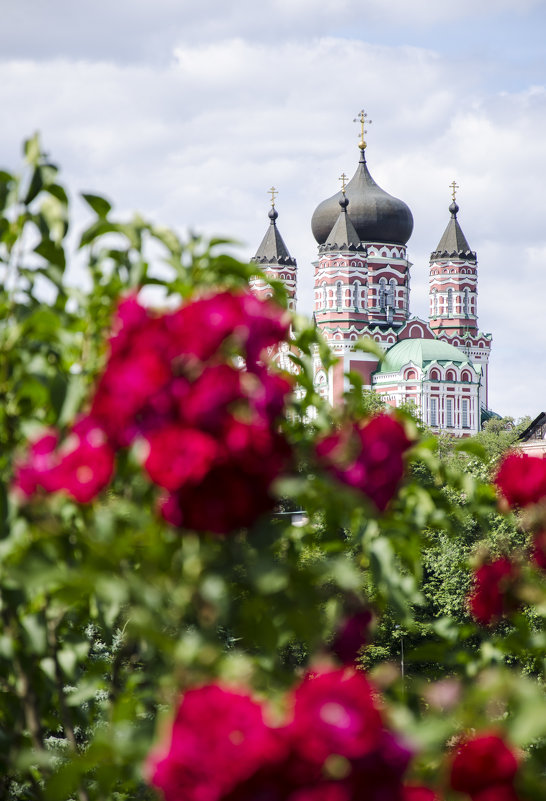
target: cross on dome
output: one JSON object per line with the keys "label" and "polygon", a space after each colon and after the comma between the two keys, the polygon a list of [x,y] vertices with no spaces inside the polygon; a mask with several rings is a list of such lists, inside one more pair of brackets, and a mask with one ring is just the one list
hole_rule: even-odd
{"label": "cross on dome", "polygon": [[372,124],[372,120],[368,118],[368,114],[363,110],[361,110],[353,121],[356,122],[360,121],[361,128],[360,135],[359,148],[363,151],[366,147],[366,143],[364,137],[368,130],[365,126]]}
{"label": "cross on dome", "polygon": [[345,173],[342,173],[338,180],[340,180],[342,183],[342,187],[341,191],[345,194],[346,188],[346,181],[347,177]]}
{"label": "cross on dome", "polygon": [[275,198],[277,194],[278,196],[278,191],[273,185],[268,191],[271,195],[271,205],[274,209],[275,205]]}
{"label": "cross on dome", "polygon": [[453,182],[449,185],[452,190],[452,200],[455,204],[456,200],[456,190],[461,187],[459,187],[456,183],[454,179]]}

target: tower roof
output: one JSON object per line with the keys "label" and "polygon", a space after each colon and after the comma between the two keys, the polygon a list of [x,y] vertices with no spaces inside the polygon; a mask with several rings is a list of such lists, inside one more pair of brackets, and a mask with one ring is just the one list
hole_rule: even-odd
{"label": "tower roof", "polygon": [[281,235],[276,226],[276,221],[278,213],[273,205],[268,214],[270,220],[270,224],[262,241],[254,257],[250,260],[259,264],[276,264],[296,267],[296,260],[291,257]]}
{"label": "tower roof", "polygon": [[476,260],[476,253],[471,250],[469,245],[457,219],[457,214],[459,210],[458,204],[453,200],[449,207],[451,215],[450,219],[442,237],[439,242],[436,249],[431,255],[431,260],[446,258],[457,258],[475,262]]}
{"label": "tower roof", "polygon": [[325,243],[319,247],[319,252],[340,251],[366,252],[366,248],[360,239],[347,210],[349,203],[349,199],[343,194],[339,201],[341,209],[336,221]]}
{"label": "tower roof", "polygon": [[[350,202],[352,222],[360,241],[405,245],[411,235],[413,228],[413,218],[409,207],[402,201],[392,196],[379,187],[372,177],[368,169],[365,157],[365,142],[359,144],[361,154],[356,173],[346,187],[346,195]],[[312,232],[319,245],[324,244],[328,239],[338,215],[337,205],[342,195],[341,191],[320,203],[312,216]]]}

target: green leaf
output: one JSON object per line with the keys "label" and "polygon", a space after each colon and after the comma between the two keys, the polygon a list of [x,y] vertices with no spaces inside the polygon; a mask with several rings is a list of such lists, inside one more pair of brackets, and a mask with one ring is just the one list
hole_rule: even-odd
{"label": "green leaf", "polygon": [[27,192],[23,202],[28,206],[32,202],[42,189],[44,185],[41,168],[38,165],[33,172]]}
{"label": "green leaf", "polygon": [[385,351],[376,341],[369,337],[363,337],[357,341],[354,345],[354,349],[375,355],[381,361],[385,358]]}
{"label": "green leaf", "polygon": [[489,457],[487,451],[479,442],[472,438],[466,438],[457,442],[454,447],[457,452],[463,452],[475,456],[483,462],[489,462]]}
{"label": "green leaf", "polygon": [[39,134],[37,131],[35,134],[24,142],[24,154],[28,163],[33,166],[37,164],[41,154],[41,148]]}
{"label": "green leaf", "polygon": [[87,193],[82,193],[81,196],[86,202],[95,212],[99,218],[104,219],[107,217],[112,207],[110,203],[103,197],[98,195]]}
{"label": "green leaf", "polygon": [[63,270],[65,269],[66,263],[65,255],[63,247],[56,244],[50,240],[44,239],[35,247],[35,252],[49,262],[59,267]]}

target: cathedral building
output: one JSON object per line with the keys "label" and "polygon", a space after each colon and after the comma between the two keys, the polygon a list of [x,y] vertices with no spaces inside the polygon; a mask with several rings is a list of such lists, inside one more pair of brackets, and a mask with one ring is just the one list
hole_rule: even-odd
{"label": "cathedral building", "polygon": [[[411,401],[424,423],[436,431],[445,431],[455,436],[469,436],[480,430],[482,420],[488,417],[488,365],[492,336],[478,331],[477,256],[470,248],[458,220],[459,207],[454,199],[456,186],[453,182],[448,224],[429,260],[429,320],[424,320],[410,314],[410,267],[406,246],[413,229],[413,217],[408,206],[379,187],[370,174],[366,160],[365,113],[360,112],[361,130],[358,167],[348,184],[343,174],[341,191],[317,205],[310,224],[319,249],[314,268],[314,320],[339,361],[326,372],[318,360],[315,369],[315,387],[333,406],[340,403],[347,385],[346,372],[358,372],[365,386],[381,395],[393,407]],[[253,259],[268,277],[284,281],[292,310],[296,305],[297,266],[278,231],[274,189],[268,230]],[[385,350],[385,358],[354,348],[360,338],[369,336]],[[268,283],[257,279],[252,282],[252,290],[261,297],[269,295]]]}

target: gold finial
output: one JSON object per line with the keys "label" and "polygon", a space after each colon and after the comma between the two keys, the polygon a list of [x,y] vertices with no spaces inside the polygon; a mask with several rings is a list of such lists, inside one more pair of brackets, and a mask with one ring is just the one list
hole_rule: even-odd
{"label": "gold finial", "polygon": [[450,187],[452,191],[452,202],[456,203],[456,191],[459,187],[454,180],[450,185]]}
{"label": "gold finial", "polygon": [[361,128],[360,135],[359,148],[362,150],[366,148],[366,143],[364,137],[368,130],[365,126],[372,124],[372,120],[368,118],[368,114],[362,109],[357,116],[353,121],[356,122],[360,121]]}
{"label": "gold finial", "polygon": [[276,188],[272,186],[268,191],[271,195],[271,205],[274,209],[275,205],[275,198],[278,193],[278,189],[277,191]]}
{"label": "gold finial", "polygon": [[345,195],[346,187],[346,181],[347,177],[344,172],[338,179],[339,180],[342,182],[342,188],[341,190],[344,195]]}

